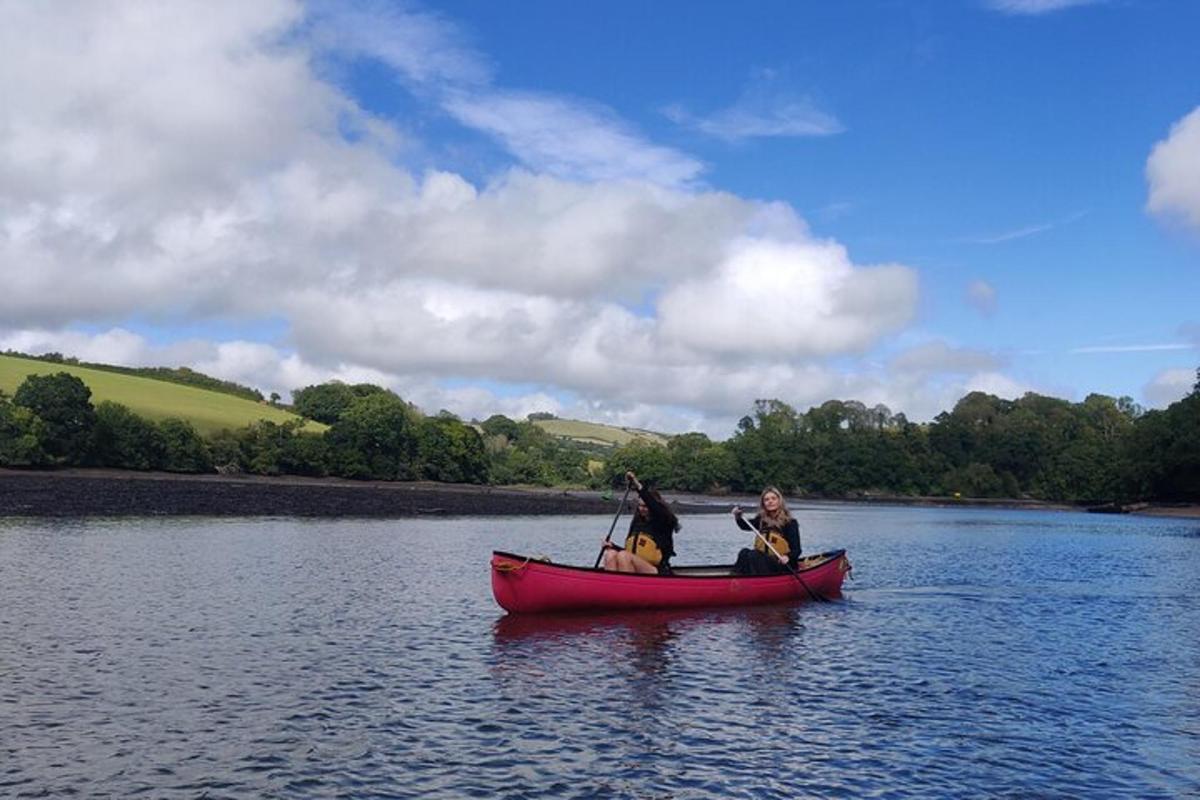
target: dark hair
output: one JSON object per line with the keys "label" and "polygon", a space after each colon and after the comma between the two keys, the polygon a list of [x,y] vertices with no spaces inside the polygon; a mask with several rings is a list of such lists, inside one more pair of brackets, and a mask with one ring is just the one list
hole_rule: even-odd
{"label": "dark hair", "polygon": [[650,496],[655,499],[665,512],[664,522],[669,523],[671,530],[677,532],[682,528],[678,518],[668,504],[660,494],[657,489],[647,487],[643,490]]}

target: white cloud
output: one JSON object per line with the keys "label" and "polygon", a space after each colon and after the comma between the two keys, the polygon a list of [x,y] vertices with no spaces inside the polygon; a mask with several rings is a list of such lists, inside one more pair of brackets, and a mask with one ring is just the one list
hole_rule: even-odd
{"label": "white cloud", "polygon": [[1001,361],[994,355],[973,349],[953,347],[942,341],[932,341],[908,349],[894,356],[888,366],[895,372],[920,375],[955,373],[970,374],[993,371],[1001,365]]}
{"label": "white cloud", "polygon": [[1176,217],[1194,227],[1200,228],[1200,106],[1172,126],[1168,137],[1155,145],[1147,162],[1146,171],[1149,188],[1148,208],[1152,212],[1165,217]]}
{"label": "white cloud", "polygon": [[1121,345],[1104,345],[1076,347],[1068,351],[1072,354],[1123,353],[1157,352],[1193,349],[1194,345],[1187,343],[1155,343],[1153,344]]}
{"label": "white cloud", "polygon": [[996,290],[988,282],[977,279],[970,282],[967,288],[966,295],[968,303],[985,316],[991,316],[996,311]]}
{"label": "white cloud", "polygon": [[562,96],[496,86],[484,59],[466,44],[464,34],[441,16],[408,8],[393,8],[376,3],[367,5],[323,4],[318,20],[319,39],[334,56],[374,59],[395,69],[398,81],[418,95],[428,98],[456,121],[495,139],[528,169],[574,180],[638,180],[669,186],[687,186],[696,180],[704,168],[701,162],[676,150],[650,142],[610,110],[600,104]]}
{"label": "white cloud", "polygon": [[986,5],[995,10],[1010,14],[1025,15],[1039,15],[1073,7],[1088,5],[1101,1],[1099,0],[986,0]]}
{"label": "white cloud", "polygon": [[[0,348],[36,354],[57,351],[91,361],[139,366],[189,366],[201,372],[289,398],[291,390],[328,380],[372,383],[390,388],[428,413],[446,409],[467,420],[499,413],[519,419],[534,411],[666,432],[701,431],[718,440],[731,436],[738,418],[750,412],[756,398],[779,398],[802,412],[831,398],[855,399],[869,406],[883,404],[915,421],[927,420],[950,408],[966,393],[976,389],[1015,398],[1032,389],[999,373],[1000,361],[990,355],[934,342],[914,347],[892,360],[885,370],[840,371],[817,363],[794,365],[770,359],[733,364],[662,363],[632,329],[621,330],[619,318],[597,325],[586,345],[567,343],[550,352],[532,373],[581,386],[580,391],[550,392],[520,380],[520,368],[492,371],[501,378],[476,385],[412,363],[401,353],[388,357],[386,346],[366,355],[335,346],[330,353],[293,352],[260,342],[241,340],[218,342],[192,339],[160,345],[119,327],[93,334],[70,331],[33,330],[0,332]],[[440,347],[447,334],[428,337],[430,347]],[[412,341],[396,342],[396,351],[417,347]],[[589,373],[590,382],[577,380],[580,373]],[[574,366],[564,365],[577,349]],[[563,362],[561,376],[553,370]]]}
{"label": "white cloud", "polygon": [[84,361],[98,363],[114,363],[131,366],[151,365],[144,359],[150,348],[143,337],[121,328],[114,328],[97,334],[88,334],[74,331],[24,330],[0,332],[0,351],[10,350],[31,355],[39,355],[56,352]]}
{"label": "white cloud", "polygon": [[1035,388],[1006,375],[1003,370],[1007,365],[1007,359],[985,351],[951,345],[941,340],[930,340],[913,345],[899,352],[888,361],[879,389],[884,402],[895,411],[903,411],[910,420],[919,421],[932,419],[942,412],[951,410],[962,397],[972,391],[982,391],[1010,398],[1018,397]]}
{"label": "white cloud", "polygon": [[729,141],[763,137],[803,137],[826,136],[844,132],[844,127],[834,115],[821,109],[808,97],[800,96],[780,84],[784,82],[775,71],[765,70],[755,75],[734,105],[701,117],[695,115],[678,103],[665,108],[663,112],[667,117],[678,124],[697,129],[706,134]]}
{"label": "white cloud", "polygon": [[[723,433],[760,397],[777,397],[803,409],[834,397],[884,403],[919,419],[962,374],[926,372],[896,384],[884,370],[845,365],[911,323],[917,308],[917,274],[905,265],[857,265],[840,243],[816,239],[788,205],[757,202],[695,185],[699,162],[645,140],[610,111],[581,101],[493,88],[491,69],[443,18],[385,6],[328,6],[312,17],[296,2],[255,3],[0,5],[0,252],[0,345],[28,352],[55,350],[89,360],[141,365],[185,365],[286,397],[295,388],[333,378],[386,384],[431,412],[445,407],[465,417],[547,410],[671,430],[691,428]],[[327,77],[325,60],[339,49],[380,58],[425,100],[505,142],[522,163],[477,184],[445,169],[412,175],[398,157],[414,144],[393,124],[371,117]],[[168,329],[197,322],[278,320],[271,341],[189,339],[159,346],[121,327],[131,318]]]}
{"label": "white cloud", "polygon": [[1034,387],[998,372],[984,372],[973,376],[964,384],[964,391],[958,397],[970,392],[977,391],[992,394],[1005,399],[1016,399],[1031,391],[1035,391]]}
{"label": "white cloud", "polygon": [[732,356],[750,354],[783,358],[823,356],[864,351],[884,335],[898,330],[914,317],[918,281],[913,270],[897,265],[862,267],[852,265],[844,248],[836,243],[811,240],[788,242],[744,238],[731,244],[726,260],[709,273],[682,282],[665,292],[658,306],[663,332],[667,339],[707,353]]}
{"label": "white cloud", "polygon": [[989,245],[1002,243],[1025,238],[1049,231],[1073,223],[1087,215],[1087,211],[1077,211],[1061,219],[1048,222],[1033,224],[996,234],[982,236],[968,237],[961,240],[968,243]]}
{"label": "white cloud", "polygon": [[1183,368],[1165,369],[1155,375],[1143,388],[1143,396],[1150,407],[1155,408],[1163,408],[1175,402],[1189,394],[1197,380],[1195,370]]}
{"label": "white cloud", "polygon": [[393,269],[467,279],[491,286],[500,286],[547,294],[575,296],[590,292],[627,292],[645,282],[656,282],[674,274],[710,266],[723,243],[743,230],[757,212],[756,205],[723,193],[687,193],[629,181],[582,183],[523,172],[510,172],[471,197],[463,196],[454,207],[421,208],[410,214],[399,214],[388,222],[390,240],[384,255],[392,261]]}
{"label": "white cloud", "polygon": [[965,241],[979,244],[995,244],[1023,238],[1053,229],[1054,223],[1043,223],[1023,227],[997,234],[972,238]]}
{"label": "white cloud", "polygon": [[452,21],[437,13],[402,4],[378,2],[353,3],[336,0],[320,0],[312,4],[312,38],[322,52],[336,58],[351,56],[366,56],[380,60],[395,70],[401,80],[414,87],[427,87],[431,90],[446,86],[483,86],[491,82],[493,70],[487,60],[465,42],[463,34]]}
{"label": "white cloud", "polygon": [[527,166],[565,178],[588,180],[643,180],[667,186],[682,186],[693,182],[703,169],[701,163],[672,149],[648,143],[604,109],[557,97],[525,92],[491,92],[471,95],[455,93],[447,97],[444,108],[460,122],[494,136]]}

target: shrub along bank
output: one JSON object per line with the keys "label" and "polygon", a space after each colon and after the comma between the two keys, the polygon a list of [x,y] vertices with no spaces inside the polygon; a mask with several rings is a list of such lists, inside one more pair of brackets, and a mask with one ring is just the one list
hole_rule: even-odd
{"label": "shrub along bank", "polygon": [[1079,404],[1031,393],[1013,401],[974,391],[932,422],[918,425],[884,407],[832,400],[802,413],[777,400],[759,401],[728,441],[717,442],[698,432],[671,437],[665,446],[639,439],[615,448],[571,442],[549,434],[531,420],[517,421],[498,415],[471,425],[446,412],[429,417],[391,391],[372,385],[319,384],[296,391],[294,411],[329,426],[322,433],[305,429],[303,421],[256,423],[206,436],[182,419],[146,420],[116,402],[91,403],[89,388],[77,377],[66,373],[29,376],[11,398],[0,395],[0,466],[96,466],[195,473],[218,471],[398,481],[425,480],[450,483],[617,486],[627,468],[660,488],[696,492],[728,490],[752,493],[771,483],[787,493],[816,497],[849,497],[875,494],[1020,498],[1085,504],[1200,501],[1200,371],[1192,393],[1163,410],[1145,412],[1129,399],[1092,395]]}

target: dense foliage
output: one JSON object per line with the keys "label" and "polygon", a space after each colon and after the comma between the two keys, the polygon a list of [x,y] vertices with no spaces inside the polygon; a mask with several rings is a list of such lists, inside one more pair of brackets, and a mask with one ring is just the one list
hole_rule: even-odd
{"label": "dense foliage", "polygon": [[349,385],[336,381],[321,384],[309,386],[293,391],[293,409],[297,414],[328,425],[334,425],[356,400],[374,394],[385,393],[383,388],[370,384]]}
{"label": "dense foliage", "polygon": [[596,450],[552,436],[534,423],[532,418],[519,422],[500,415],[494,415],[480,424],[489,458],[492,482],[499,484],[526,484],[547,486],[568,484],[581,485],[590,480],[589,465]]}
{"label": "dense foliage", "polygon": [[759,401],[729,441],[715,444],[699,433],[675,437],[665,449],[636,442],[615,450],[607,463],[606,473],[613,481],[628,468],[664,488],[694,491],[723,488],[752,492],[772,483],[786,492],[826,498],[869,494],[1026,498],[1088,504],[1200,500],[1200,372],[1193,393],[1164,410],[1144,413],[1130,399],[1091,395],[1079,404],[1031,393],[1012,401],[979,392],[969,394],[931,423],[920,426],[880,405],[870,409],[857,402],[829,401],[803,414],[777,400]]}
{"label": "dense foliage", "polygon": [[772,484],[788,493],[824,497],[861,496],[865,494],[1028,498],[1088,504],[1200,500],[1200,370],[1192,393],[1166,409],[1144,413],[1130,399],[1091,395],[1079,404],[1031,393],[1013,401],[974,391],[929,424],[916,424],[882,406],[833,400],[802,413],[777,400],[759,400],[728,441],[715,442],[699,432],[672,437],[665,447],[641,439],[614,449],[554,437],[530,420],[518,421],[499,415],[468,425],[445,411],[430,418],[392,392],[370,384],[327,383],[296,390],[296,410],[330,425],[323,434],[305,432],[300,421],[280,424],[265,421],[205,438],[184,420],[149,421],[112,402],[93,405],[84,382],[66,373],[28,377],[11,399],[0,394],[0,466],[91,465],[143,470],[332,476],[360,479],[551,485],[616,486],[627,468],[661,489],[755,492]]}
{"label": "dense foliage", "polygon": [[18,388],[13,398],[13,404],[26,409],[43,422],[39,442],[42,449],[51,462],[63,464],[80,464],[87,456],[95,423],[95,410],[90,402],[91,392],[82,380],[65,372],[51,375],[30,375]]}

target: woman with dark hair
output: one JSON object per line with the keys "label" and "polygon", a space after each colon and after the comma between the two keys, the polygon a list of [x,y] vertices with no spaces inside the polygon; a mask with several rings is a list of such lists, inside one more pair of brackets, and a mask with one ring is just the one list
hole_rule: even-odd
{"label": "woman with dark hair", "polygon": [[665,574],[670,571],[669,560],[674,554],[673,536],[681,527],[677,517],[660,495],[657,490],[646,488],[631,470],[626,473],[627,484],[638,493],[638,502],[623,548],[606,539],[603,543],[603,565],[606,570],[650,574]]}
{"label": "woman with dark hair", "polygon": [[781,492],[775,486],[768,486],[761,494],[758,514],[745,521],[741,507],[734,507],[733,514],[737,525],[744,530],[758,531],[751,548],[741,549],[734,568],[734,574],[748,575],[780,574],[786,572],[795,572],[801,551],[801,546],[798,523],[789,512]]}

